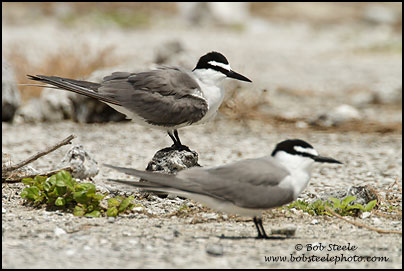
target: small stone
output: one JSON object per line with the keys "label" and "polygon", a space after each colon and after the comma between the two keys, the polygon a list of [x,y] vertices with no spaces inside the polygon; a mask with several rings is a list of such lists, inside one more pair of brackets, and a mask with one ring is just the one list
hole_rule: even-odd
{"label": "small stone", "polygon": [[218,219],[218,214],[216,213],[202,213],[201,216],[202,218],[210,220],[214,220]]}
{"label": "small stone", "polygon": [[220,256],[224,254],[223,246],[219,244],[208,244],[206,247],[206,252],[210,255],[216,256]]}
{"label": "small stone", "polygon": [[296,127],[301,129],[308,128],[308,124],[304,121],[297,121],[295,124]]}
{"label": "small stone", "polygon": [[2,208],[2,214],[5,214],[7,211],[5,208]]}
{"label": "small stone", "polygon": [[108,223],[114,223],[116,219],[115,217],[108,217],[108,220],[107,218]]}
{"label": "small stone", "polygon": [[16,112],[19,107],[21,103],[21,96],[17,86],[13,68],[8,62],[2,59],[2,121],[12,121]]}
{"label": "small stone", "polygon": [[98,174],[99,170],[97,163],[89,154],[82,145],[75,145],[68,151],[62,160],[58,167],[61,168],[68,167],[72,168],[72,177],[80,179],[84,179],[93,177]]}
{"label": "small stone", "polygon": [[[181,170],[197,166],[201,166],[198,163],[198,156],[197,152],[189,150],[179,150],[172,147],[168,147],[158,151],[153,157],[151,161],[148,164],[146,171],[154,171],[163,173],[174,174]],[[167,193],[153,192],[160,197],[165,198],[167,197]],[[147,180],[141,179],[140,182],[147,182]],[[174,199],[176,196],[170,196],[169,199]],[[151,194],[148,193],[143,193],[147,196]]]}
{"label": "small stone", "polygon": [[362,119],[362,117],[359,111],[354,107],[350,105],[344,104],[341,105],[333,109],[328,112],[322,113],[309,120],[309,123],[313,125],[327,127],[336,126],[349,121],[358,120]]}
{"label": "small stone", "polygon": [[62,235],[66,234],[66,231],[58,227],[56,227],[54,231],[55,236],[58,237]]}
{"label": "small stone", "polygon": [[319,223],[319,221],[317,219],[313,219],[310,223],[310,224],[315,225]]}
{"label": "small stone", "polygon": [[73,256],[76,252],[76,250],[74,249],[70,249],[66,251],[66,255],[69,256]]}
{"label": "small stone", "polygon": [[373,217],[373,223],[377,225],[381,224],[382,222],[379,218]]}
{"label": "small stone", "polygon": [[274,234],[279,234],[289,236],[294,236],[296,232],[297,228],[296,226],[292,225],[286,225],[285,227],[279,228],[271,229],[271,233]]}
{"label": "small stone", "polygon": [[360,217],[361,219],[365,219],[371,216],[371,212],[364,212],[362,213],[361,213]]}
{"label": "small stone", "polygon": [[134,207],[132,210],[137,212],[141,212],[145,209],[143,207],[139,206],[138,207]]}

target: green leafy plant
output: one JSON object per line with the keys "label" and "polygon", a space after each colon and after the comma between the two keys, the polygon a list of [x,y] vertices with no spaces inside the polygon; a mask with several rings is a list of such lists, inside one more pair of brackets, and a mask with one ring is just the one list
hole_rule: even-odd
{"label": "green leafy plant", "polygon": [[326,210],[326,206],[328,207],[337,213],[344,216],[356,216],[361,211],[365,212],[370,211],[376,206],[377,200],[370,201],[364,206],[360,204],[350,204],[357,198],[353,196],[348,196],[342,200],[335,198],[329,198],[329,201],[316,200],[315,202],[309,203],[305,201],[299,200],[292,203],[287,206],[288,209],[294,208],[308,213],[312,215],[332,215]]}
{"label": "green leafy plant", "polygon": [[72,210],[75,216],[100,217],[104,212],[108,216],[116,216],[121,213],[134,207],[134,205],[130,202],[134,200],[133,196],[126,198],[119,197],[115,198],[110,198],[108,201],[108,208],[103,207],[100,203],[104,199],[105,195],[96,193],[96,186],[91,183],[79,183],[71,177],[71,175],[67,172],[63,170],[49,177],[43,176],[37,176],[34,178],[23,179],[22,182],[29,187],[24,188],[21,194],[22,198],[36,206],[44,204],[49,208]]}
{"label": "green leafy plant", "polygon": [[356,203],[356,204],[349,205],[352,201],[356,200],[356,197],[352,196],[347,196],[346,198],[342,200],[342,201],[336,198],[329,198],[333,203],[332,207],[342,215],[354,215],[358,213],[360,209],[360,211],[367,212],[371,210],[376,206],[377,202],[377,200],[373,200],[369,202],[364,206],[361,204]]}
{"label": "green leafy plant", "polygon": [[131,203],[134,199],[133,195],[128,197],[129,198],[125,198],[118,196],[117,197],[108,199],[108,208],[107,213],[106,211],[107,216],[111,216],[115,217],[119,214],[131,209],[136,206],[132,203]]}

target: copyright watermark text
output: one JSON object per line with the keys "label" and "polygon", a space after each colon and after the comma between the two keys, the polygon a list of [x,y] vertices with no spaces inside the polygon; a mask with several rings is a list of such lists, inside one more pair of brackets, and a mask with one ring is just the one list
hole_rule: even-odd
{"label": "copyright watermark text", "polygon": [[[317,243],[313,244],[296,244],[294,248],[297,251],[310,252],[308,253],[303,253],[300,255],[295,255],[295,253],[292,253],[287,256],[264,256],[265,262],[303,262],[307,263],[316,262],[332,262],[335,264],[342,262],[385,262],[389,261],[389,258],[384,256],[364,256],[348,254],[343,252],[353,252],[357,251],[358,247],[349,243],[344,245],[334,244],[330,244]],[[314,253],[319,252],[327,252],[325,255],[322,253],[322,255],[312,255],[313,251]],[[334,255],[330,253],[333,252],[339,252]]]}

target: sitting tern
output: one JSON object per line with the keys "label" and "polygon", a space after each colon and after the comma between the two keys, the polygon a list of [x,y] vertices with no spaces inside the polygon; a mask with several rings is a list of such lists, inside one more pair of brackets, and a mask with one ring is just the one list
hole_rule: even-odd
{"label": "sitting tern", "polygon": [[311,172],[314,162],[336,163],[343,164],[332,158],[320,156],[310,144],[300,139],[290,139],[278,143],[270,156],[253,159],[247,159],[221,166],[208,168],[194,167],[180,171],[175,175],[143,171],[104,164],[106,166],[127,174],[139,177],[149,182],[138,182],[110,179],[109,180],[140,188],[145,191],[167,192],[195,200],[215,210],[233,214],[252,217],[258,232],[258,238],[267,238],[262,222],[262,211],[289,203],[295,200],[308,184],[311,177]]}
{"label": "sitting tern", "polygon": [[[53,76],[38,75],[34,76],[28,75],[29,79],[48,84],[55,88],[73,92],[97,99],[107,104],[116,110],[124,114],[129,118],[142,125],[149,126],[166,130],[174,143],[174,147],[181,149],[185,147],[180,140],[177,129],[186,126],[203,123],[212,119],[215,115],[224,98],[224,91],[222,85],[223,80],[228,77],[243,81],[252,82],[251,80],[232,70],[225,56],[218,52],[213,51],[206,54],[200,58],[195,68],[191,71],[176,67],[160,67],[154,70],[133,73],[129,72],[115,72],[108,76],[104,77],[102,83],[97,83]],[[47,87],[42,85],[33,85],[38,86]]]}

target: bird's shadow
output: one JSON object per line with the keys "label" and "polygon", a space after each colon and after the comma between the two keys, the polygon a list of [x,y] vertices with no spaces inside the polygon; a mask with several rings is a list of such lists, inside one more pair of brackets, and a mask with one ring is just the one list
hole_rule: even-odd
{"label": "bird's shadow", "polygon": [[266,238],[260,238],[252,236],[224,236],[223,234],[219,236],[216,236],[221,239],[234,240],[254,239],[257,240],[281,240],[290,239],[294,239],[294,237],[292,236],[273,236],[273,235],[265,237]]}

